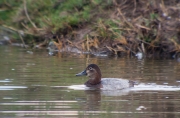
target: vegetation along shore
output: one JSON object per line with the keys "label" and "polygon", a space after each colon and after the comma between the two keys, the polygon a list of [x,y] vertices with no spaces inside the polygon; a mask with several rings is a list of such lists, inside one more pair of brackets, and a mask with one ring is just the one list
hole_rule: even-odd
{"label": "vegetation along shore", "polygon": [[147,57],[153,57],[174,58],[179,55],[180,51],[180,0],[0,0],[0,28],[1,36],[0,40],[3,45],[2,41],[9,39],[7,43],[12,44],[19,41],[24,46],[29,46],[29,48],[35,48],[48,47],[52,49],[61,51],[68,47],[68,49],[75,49],[79,51],[86,52],[122,56],[135,56],[138,52],[141,53]]}

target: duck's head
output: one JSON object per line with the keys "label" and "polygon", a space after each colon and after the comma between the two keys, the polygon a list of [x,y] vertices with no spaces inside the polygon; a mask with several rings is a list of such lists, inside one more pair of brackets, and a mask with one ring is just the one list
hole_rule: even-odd
{"label": "duck's head", "polygon": [[87,66],[85,70],[75,75],[78,76],[87,75],[89,78],[89,80],[84,84],[88,86],[95,85],[99,84],[101,80],[101,71],[99,67],[95,64],[91,64]]}

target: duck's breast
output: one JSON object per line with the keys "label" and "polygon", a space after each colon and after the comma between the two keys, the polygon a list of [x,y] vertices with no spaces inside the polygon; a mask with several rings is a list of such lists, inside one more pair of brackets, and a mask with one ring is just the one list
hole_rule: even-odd
{"label": "duck's breast", "polygon": [[118,78],[102,78],[101,83],[102,84],[102,88],[100,89],[105,90],[119,90],[127,88],[131,87],[130,86],[129,80]]}

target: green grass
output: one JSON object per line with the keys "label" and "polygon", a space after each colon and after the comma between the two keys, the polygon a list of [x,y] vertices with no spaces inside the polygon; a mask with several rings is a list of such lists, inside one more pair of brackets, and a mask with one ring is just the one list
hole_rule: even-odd
{"label": "green grass", "polygon": [[0,17],[1,15],[0,20],[3,21],[10,19],[9,18],[10,13],[11,15],[11,11],[9,10],[4,10],[0,11]]}
{"label": "green grass", "polygon": [[9,0],[1,0],[0,3],[0,22],[5,23],[11,22],[11,19],[13,15],[14,15],[16,10],[20,5],[22,2],[19,0],[13,0],[15,1]]}
{"label": "green grass", "polygon": [[[87,1],[83,0],[67,0],[61,3],[55,8],[53,8],[54,4],[58,0],[54,0],[53,2],[50,0],[45,0],[47,1],[42,4],[42,0],[36,2],[34,1],[32,6],[32,0],[29,0],[29,3],[28,8],[30,9],[34,9],[36,12],[36,14],[32,14],[30,11],[30,15],[31,13],[34,19],[35,18],[33,21],[40,27],[47,27],[51,26],[52,27],[52,31],[55,32],[59,29],[65,29],[69,27],[78,26],[80,22],[81,23],[86,22],[90,20],[90,12],[92,8]],[[50,23],[48,23],[44,21],[48,21]]]}
{"label": "green grass", "polygon": [[[111,19],[99,19],[97,25],[98,25],[97,29],[98,33],[100,36],[101,37],[104,39],[116,39],[121,37],[122,35],[122,31],[119,27],[117,23],[116,23]],[[115,21],[120,23],[120,21],[116,21],[118,20]]]}
{"label": "green grass", "polygon": [[[83,23],[91,22],[91,19],[93,19],[94,10],[97,9],[101,10],[101,5],[106,4],[108,4],[106,3],[112,0],[104,0],[106,1],[100,0],[94,0],[90,1],[84,0],[61,0],[63,1],[55,0],[26,0],[27,13],[34,24],[39,28],[46,29],[50,28],[53,32],[59,31],[59,29],[67,29],[71,27],[77,27]],[[0,13],[1,17],[0,16],[0,21],[7,25],[13,26],[19,29],[25,29],[25,27],[21,25],[23,24],[30,29],[34,27],[25,14],[23,1],[19,0],[2,0],[4,1],[0,1],[0,4],[4,5],[8,4],[13,7],[12,8],[12,9],[7,8],[7,9],[3,11],[1,9]]]}
{"label": "green grass", "polygon": [[153,20],[157,19],[158,18],[158,14],[154,13],[150,13],[150,19]]}
{"label": "green grass", "polygon": [[[13,27],[18,30],[23,30],[26,32],[30,32],[28,33],[32,35],[28,35],[24,37],[24,39],[26,43],[31,45],[31,44],[36,42],[37,38],[38,32],[35,31],[36,27],[42,31],[44,31],[44,33],[48,32],[52,32],[53,34],[60,33],[62,32],[60,31],[70,32],[82,26],[96,22],[97,18],[98,18],[97,15],[101,13],[109,0],[89,0],[91,1],[83,0],[24,0],[26,1],[26,5],[28,16],[29,16],[32,22],[27,18],[27,16],[25,13],[24,5],[24,1],[22,0],[4,0],[0,1],[0,9],[1,7],[0,16],[0,23],[1,23],[7,26]],[[103,33],[104,37],[109,37],[109,34]],[[7,4],[11,6],[11,8],[5,6]],[[32,23],[33,22],[36,26],[35,28]],[[18,36],[15,36],[15,39],[18,39]],[[43,33],[39,33],[40,37]],[[34,39],[33,37],[33,33],[34,35]]]}

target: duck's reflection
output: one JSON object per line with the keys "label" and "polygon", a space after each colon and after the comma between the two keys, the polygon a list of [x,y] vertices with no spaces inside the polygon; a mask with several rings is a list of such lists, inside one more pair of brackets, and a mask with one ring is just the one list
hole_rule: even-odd
{"label": "duck's reflection", "polygon": [[128,95],[130,91],[130,88],[126,88],[128,89],[119,90],[109,91],[101,91],[101,95],[108,96],[117,96]]}
{"label": "duck's reflection", "polygon": [[101,97],[104,96],[117,96],[128,95],[129,93],[129,89],[123,89],[125,90],[114,91],[110,91],[94,90],[86,90],[84,91],[86,95],[86,100],[84,102],[86,103],[83,103],[83,109],[90,111],[99,110],[99,109],[101,105]]}
{"label": "duck's reflection", "polygon": [[101,101],[100,103],[101,99],[101,95],[100,90],[94,90],[96,91],[91,90],[87,90],[86,92],[85,90],[86,95],[86,99],[85,108],[87,110],[99,110],[100,105]]}

